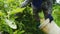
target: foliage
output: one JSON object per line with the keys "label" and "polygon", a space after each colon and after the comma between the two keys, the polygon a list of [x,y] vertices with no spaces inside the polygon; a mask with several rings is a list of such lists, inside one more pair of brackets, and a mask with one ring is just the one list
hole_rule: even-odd
{"label": "foliage", "polygon": [[[33,17],[33,13],[31,8],[28,6],[24,8],[20,8],[20,3],[24,0],[0,0],[0,31],[7,32],[10,34],[43,34],[45,33],[40,30],[39,32],[39,29],[36,28],[36,25],[37,23]],[[60,23],[59,25],[60,21],[60,11],[59,13],[60,9],[60,5],[54,5],[53,8],[52,16],[54,17],[54,21],[60,26]],[[13,29],[6,23],[6,19],[10,21],[8,23],[12,22],[13,20],[13,24],[12,25],[15,23],[17,25],[17,29]],[[41,13],[41,18],[43,18],[42,14]],[[5,34],[4,32],[3,34]]]}

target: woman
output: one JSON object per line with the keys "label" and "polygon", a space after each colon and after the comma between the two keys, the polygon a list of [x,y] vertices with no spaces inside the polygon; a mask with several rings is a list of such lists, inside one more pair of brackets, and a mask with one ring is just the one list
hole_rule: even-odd
{"label": "woman", "polygon": [[48,18],[51,20],[49,22],[50,24],[53,19],[52,15],[51,17],[52,12],[52,8],[53,0],[24,0],[26,1],[22,2],[21,7],[25,7],[26,5],[31,4],[32,8],[33,8],[33,12],[35,20],[38,22],[36,26],[39,26],[40,24],[40,19],[38,13],[42,11],[39,10],[43,10],[43,12],[46,20]]}

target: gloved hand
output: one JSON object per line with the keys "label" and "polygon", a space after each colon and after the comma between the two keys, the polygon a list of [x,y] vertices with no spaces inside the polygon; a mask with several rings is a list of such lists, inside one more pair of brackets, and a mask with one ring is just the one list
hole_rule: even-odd
{"label": "gloved hand", "polygon": [[26,1],[22,2],[20,7],[22,8],[26,7],[29,2],[29,0],[24,0]]}
{"label": "gloved hand", "polygon": [[24,8],[25,7],[25,3],[24,2],[20,4],[22,5],[19,7]]}

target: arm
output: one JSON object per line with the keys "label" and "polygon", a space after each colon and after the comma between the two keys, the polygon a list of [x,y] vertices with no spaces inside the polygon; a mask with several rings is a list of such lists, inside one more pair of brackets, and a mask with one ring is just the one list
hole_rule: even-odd
{"label": "arm", "polygon": [[22,8],[29,4],[30,2],[30,0],[25,0],[25,1],[21,3],[21,8]]}

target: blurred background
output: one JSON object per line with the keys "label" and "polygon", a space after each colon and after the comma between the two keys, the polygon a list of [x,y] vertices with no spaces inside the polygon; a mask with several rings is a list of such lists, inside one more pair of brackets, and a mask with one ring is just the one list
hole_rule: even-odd
{"label": "blurred background", "polygon": [[[24,8],[20,8],[20,4],[25,0],[0,0],[0,32],[3,32],[3,34],[44,34],[43,31],[39,31],[37,30],[35,25],[36,23],[36,21],[34,21],[32,10],[33,9],[29,6],[31,5],[29,5]],[[54,19],[54,20],[59,27],[60,25],[60,11],[59,13],[60,9],[60,0],[53,0],[53,10],[52,15]],[[43,12],[42,12],[39,14],[41,18],[44,18]]]}

